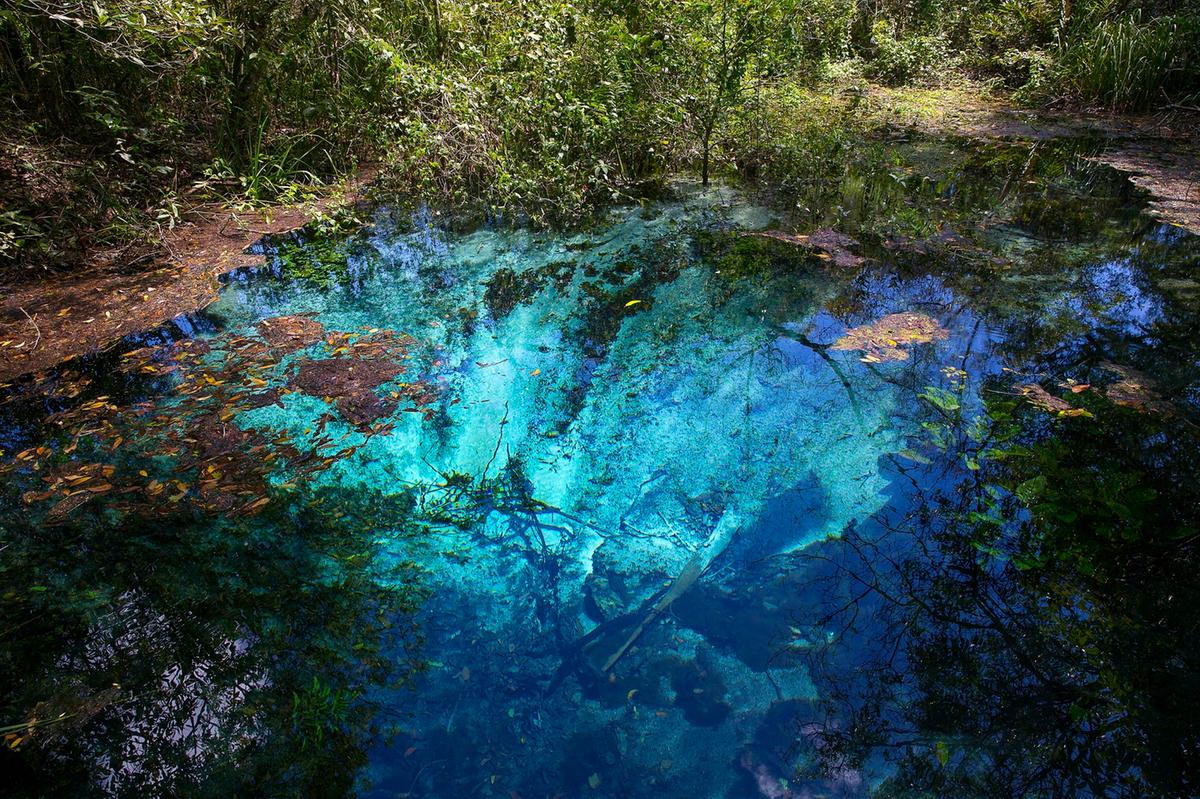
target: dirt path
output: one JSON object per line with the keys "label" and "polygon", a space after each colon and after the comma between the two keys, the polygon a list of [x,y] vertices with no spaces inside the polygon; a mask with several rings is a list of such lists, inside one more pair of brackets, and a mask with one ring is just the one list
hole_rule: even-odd
{"label": "dirt path", "polygon": [[180,315],[202,309],[217,298],[220,276],[240,267],[263,264],[263,256],[246,253],[246,249],[265,236],[282,234],[298,229],[336,206],[356,203],[370,176],[366,174],[332,191],[326,198],[309,204],[241,213],[218,206],[198,207],[188,214],[192,219],[164,235],[159,265],[152,269],[123,273],[118,263],[80,273],[8,288],[0,305],[0,388],[25,374],[50,368],[78,356],[107,348],[128,335],[156,327]]}

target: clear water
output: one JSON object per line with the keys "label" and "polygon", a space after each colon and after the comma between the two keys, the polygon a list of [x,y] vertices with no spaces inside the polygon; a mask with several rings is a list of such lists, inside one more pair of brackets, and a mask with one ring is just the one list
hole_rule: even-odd
{"label": "clear water", "polygon": [[[566,740],[600,731],[626,739],[630,750],[622,765],[697,792],[725,791],[737,775],[726,761],[688,762],[688,749],[736,751],[741,717],[764,713],[775,700],[813,696],[805,671],[786,661],[771,667],[766,649],[746,658],[690,629],[652,629],[620,668],[590,676],[595,680],[658,668],[662,677],[639,688],[562,684],[551,696],[529,695],[530,681],[550,683],[571,645],[602,622],[631,612],[699,556],[728,572],[828,537],[878,511],[887,499],[878,461],[897,449],[914,424],[904,421],[896,391],[881,374],[855,374],[850,385],[801,338],[807,333],[826,339],[841,328],[822,308],[835,286],[817,270],[769,268],[752,277],[723,275],[720,264],[697,255],[693,238],[698,229],[730,230],[768,217],[735,196],[710,195],[644,209],[621,209],[594,231],[568,238],[490,231],[448,237],[433,230],[401,235],[384,222],[373,234],[360,276],[331,291],[310,284],[253,280],[230,288],[210,313],[222,330],[248,332],[258,319],[283,313],[313,313],[329,329],[391,328],[421,335],[420,376],[440,393],[436,415],[403,414],[392,436],[378,437],[325,473],[331,483],[389,490],[398,485],[438,484],[444,474],[493,475],[519,464],[537,513],[496,508],[465,525],[441,529],[416,545],[382,536],[383,557],[416,558],[427,570],[431,593],[423,625],[434,667],[400,709],[414,714],[405,731],[419,751],[399,758],[395,747],[377,751],[372,761],[373,796],[407,792],[445,733],[476,741],[481,761],[494,746],[513,747],[558,768]],[[553,284],[527,290],[508,313],[490,312],[483,298],[490,280],[504,269],[555,275]],[[246,424],[299,431],[313,426],[324,405],[300,397],[247,415]],[[714,707],[694,709],[672,684],[671,670],[693,667],[714,671]],[[519,761],[491,767],[511,785],[527,778]],[[465,786],[430,782],[429,791],[453,796]],[[590,656],[599,663],[612,654],[612,643]],[[911,365],[936,362],[936,346]]]}
{"label": "clear water", "polygon": [[[1083,472],[1106,469],[1107,447],[1159,447],[1152,489],[1189,515],[1195,499],[1175,483],[1192,465],[1196,241],[1137,216],[1140,202],[1072,160],[1070,188],[1087,196],[1085,230],[1048,231],[1023,205],[992,221],[997,181],[963,191],[958,172],[916,192],[902,184],[854,207],[837,197],[806,221],[732,190],[680,187],[675,198],[613,211],[583,233],[448,229],[434,217],[381,210],[361,233],[286,243],[266,273],[236,275],[205,314],[127,345],[153,348],[40,379],[15,391],[5,406],[6,493],[7,672],[27,674],[4,708],[46,726],[11,733],[9,754],[30,794],[727,797],[914,795],[1101,795],[1096,776],[1147,795],[1186,784],[1194,729],[1134,709],[1104,735],[1172,730],[1129,763],[1054,760],[1036,782],[994,751],[1051,747],[1002,692],[1022,693],[1021,651],[1002,624],[967,624],[978,613],[952,578],[966,562],[1012,612],[1012,629],[1075,642],[1074,655],[1054,649],[1033,682],[1117,669],[1098,640],[1130,614],[1120,585],[1161,567],[1120,550],[1082,551],[1075,539],[1039,540],[1076,564],[1068,575],[1028,565],[1027,527],[1051,500],[1033,471],[1012,479],[1000,442],[1072,444]],[[391,330],[413,339],[387,355],[405,370],[371,391],[397,406],[355,425],[332,397],[294,387],[305,361],[347,357]],[[861,235],[865,265],[851,268],[749,233],[831,220]],[[936,332],[914,342],[883,339],[883,358],[838,344],[851,330],[899,313],[920,314]],[[975,215],[968,237],[886,247],[873,222],[916,233],[895,209],[918,202],[945,227]],[[1103,395],[1107,361],[1136,369],[1170,411],[1145,413]],[[319,321],[323,337],[287,354],[265,352],[258,323],[290,314]],[[1085,741],[1113,704],[1052,695],[1039,712],[1061,711]],[[1056,416],[1020,399],[1021,386],[1036,382],[1089,414]],[[1194,652],[1163,644],[1181,685],[1194,685]],[[1103,504],[1096,516],[1133,527],[1141,512],[1118,493],[1122,510]],[[1037,613],[1058,603],[1073,623],[1056,631]],[[1155,633],[1174,639],[1191,623],[1165,613]],[[1115,696],[1144,689],[1134,677],[1099,682]],[[73,484],[96,496],[71,509]],[[986,522],[1016,538],[981,537]]]}

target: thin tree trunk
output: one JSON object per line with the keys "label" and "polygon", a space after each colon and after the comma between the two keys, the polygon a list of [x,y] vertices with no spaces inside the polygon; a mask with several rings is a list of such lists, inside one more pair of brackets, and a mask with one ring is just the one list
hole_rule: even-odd
{"label": "thin tree trunk", "polygon": [[435,37],[435,59],[440,61],[443,57],[444,51],[444,46],[440,4],[439,0],[432,0],[434,29]]}
{"label": "thin tree trunk", "polygon": [[229,107],[224,126],[222,141],[224,152],[239,167],[244,166],[254,146],[257,133],[256,127],[261,123],[257,107],[257,93],[261,72],[256,62],[244,56],[243,48],[239,48],[235,54],[231,65]]}

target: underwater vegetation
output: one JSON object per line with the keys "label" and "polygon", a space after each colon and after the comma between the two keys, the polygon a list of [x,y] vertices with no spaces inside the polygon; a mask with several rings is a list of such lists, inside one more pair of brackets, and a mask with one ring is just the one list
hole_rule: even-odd
{"label": "underwater vegetation", "polygon": [[[0,401],[0,713],[3,766],[15,796],[462,796],[531,797],[1182,796],[1197,792],[1197,630],[1200,448],[1196,424],[1200,242],[1140,214],[1141,200],[1077,148],[914,142],[891,162],[818,190],[856,199],[814,215],[802,196],[758,198],[727,187],[678,186],[660,202],[614,210],[588,228],[566,234],[488,227],[454,230],[384,207],[363,230],[273,244],[267,269],[232,274],[215,306],[108,353],[13,385]],[[1088,224],[1049,224],[1057,196],[1077,196]]]}

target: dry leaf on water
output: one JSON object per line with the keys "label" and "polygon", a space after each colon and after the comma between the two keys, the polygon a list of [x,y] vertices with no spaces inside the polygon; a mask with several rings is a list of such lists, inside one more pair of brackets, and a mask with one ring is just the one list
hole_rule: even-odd
{"label": "dry leaf on water", "polygon": [[864,354],[861,360],[867,363],[901,361],[909,359],[908,348],[920,344],[925,344],[948,339],[949,333],[937,321],[926,315],[914,312],[901,312],[887,315],[874,322],[850,329],[832,345],[831,349],[841,351],[861,350]]}

